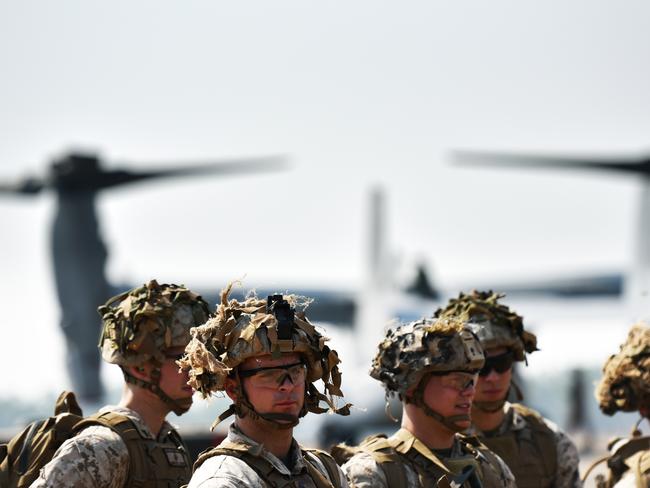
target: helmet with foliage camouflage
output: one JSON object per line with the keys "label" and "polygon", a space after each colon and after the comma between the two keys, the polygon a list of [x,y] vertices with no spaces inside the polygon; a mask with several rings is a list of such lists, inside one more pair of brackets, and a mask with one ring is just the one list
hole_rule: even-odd
{"label": "helmet with foliage camouflage", "polygon": [[475,335],[459,321],[453,318],[435,319],[425,318],[388,330],[384,339],[379,345],[379,350],[373,361],[370,376],[384,383],[387,392],[394,392],[404,396],[407,390],[419,384],[425,374],[435,372],[449,372],[456,371],[477,372],[483,366],[484,358],[482,349]]}
{"label": "helmet with foliage camouflage", "polygon": [[461,292],[457,299],[450,299],[446,307],[438,309],[435,313],[435,317],[447,317],[452,316],[457,317],[466,323],[478,337],[484,350],[503,347],[511,351],[516,361],[524,361],[526,353],[537,351],[536,335],[524,330],[522,317],[497,300],[506,296],[504,294],[474,290],[467,294]]}
{"label": "helmet with foliage camouflage", "polygon": [[435,419],[453,431],[460,431],[467,427],[457,422],[470,420],[468,415],[443,416],[424,401],[424,387],[419,385],[431,374],[443,374],[457,372],[477,373],[484,364],[483,350],[474,333],[466,327],[464,323],[453,317],[438,319],[426,318],[388,330],[385,338],[379,345],[379,350],[373,361],[370,376],[384,383],[387,395],[398,394],[405,402],[414,404],[421,408],[425,414]]}
{"label": "helmet with foliage camouflage", "polygon": [[[205,323],[210,316],[208,304],[198,295],[183,286],[168,284],[159,285],[154,279],[141,286],[123,293],[111,299],[105,305],[98,307],[98,312],[102,316],[103,326],[99,344],[103,357],[107,362],[121,366],[126,381],[150,390],[170,406],[175,413],[179,415],[187,411],[191,405],[191,399],[177,400],[170,398],[159,386],[161,372],[160,367],[166,359],[166,351],[173,348],[185,347],[190,339],[190,328]],[[135,377],[127,368],[140,366],[151,361],[154,365],[151,383]]]}
{"label": "helmet with foliage camouflage", "polygon": [[99,344],[104,360],[110,363],[125,366],[136,366],[152,360],[162,363],[165,359],[164,350],[176,347],[185,347],[190,339],[190,328],[205,323],[210,315],[208,304],[198,295],[183,286],[168,284],[159,285],[154,279],[142,286],[123,293],[111,299],[105,305],[98,307],[98,312],[102,316],[103,328]]}
{"label": "helmet with foliage camouflage", "polygon": [[595,392],[601,410],[608,415],[612,415],[618,410],[627,412],[636,411],[643,407],[650,410],[650,328],[647,324],[637,323],[630,329],[626,342],[620,346],[620,351],[616,354],[609,357],[603,368],[603,376]]}
{"label": "helmet with foliage camouflage", "polygon": [[[343,415],[349,415],[349,404],[337,409],[332,396],[343,397],[341,389],[341,374],[338,368],[340,361],[336,352],[324,344],[328,340],[309,321],[304,312],[311,300],[293,295],[272,295],[265,300],[251,294],[242,302],[229,298],[233,283],[221,291],[221,299],[214,316],[204,325],[192,330],[192,339],[186,349],[186,354],[180,362],[182,368],[189,369],[189,384],[206,398],[213,392],[225,390],[227,377],[240,380],[237,367],[248,358],[266,355],[278,357],[283,353],[298,353],[307,367],[305,399],[301,417],[309,411],[320,414],[329,411]],[[272,415],[257,412],[239,386],[236,401],[227,411],[221,414],[215,424],[233,414],[243,417],[247,415],[270,422],[273,427],[284,428],[296,425],[299,418],[280,418],[281,414]],[[321,394],[312,382],[323,380],[324,390]],[[322,408],[321,401],[325,402],[329,408]]]}

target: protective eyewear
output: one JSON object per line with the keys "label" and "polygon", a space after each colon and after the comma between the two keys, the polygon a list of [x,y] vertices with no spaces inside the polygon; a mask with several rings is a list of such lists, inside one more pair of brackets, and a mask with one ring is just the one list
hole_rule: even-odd
{"label": "protective eyewear", "polygon": [[274,388],[282,385],[288,378],[292,384],[296,385],[305,381],[307,366],[300,362],[282,366],[264,367],[239,371],[239,376],[243,378],[253,378],[256,384],[260,386]]}
{"label": "protective eyewear", "polygon": [[451,372],[451,373],[440,375],[441,383],[443,386],[451,388],[459,392],[464,391],[472,387],[476,384],[477,378],[476,374],[461,372]]}
{"label": "protective eyewear", "polygon": [[497,356],[490,357],[486,357],[485,363],[483,367],[479,372],[479,376],[486,376],[493,370],[500,374],[504,373],[512,367],[514,360],[513,354],[511,352],[507,352]]}

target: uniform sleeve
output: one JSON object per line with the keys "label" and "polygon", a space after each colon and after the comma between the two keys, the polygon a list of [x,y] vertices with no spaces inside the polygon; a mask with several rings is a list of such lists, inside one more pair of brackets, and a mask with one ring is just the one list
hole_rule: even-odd
{"label": "uniform sleeve", "polygon": [[555,488],[582,488],[582,483],[579,473],[579,457],[577,449],[572,440],[554,423],[545,419],[546,425],[554,431],[557,451],[557,471],[553,486]]}
{"label": "uniform sleeve", "polygon": [[250,487],[261,488],[268,486],[257,474],[255,471],[239,459],[232,456],[219,455],[209,458],[195,471],[188,485],[188,488],[246,488]]}
{"label": "uniform sleeve", "polygon": [[350,488],[389,488],[385,475],[383,471],[370,454],[361,452],[356,454],[343,465],[342,469],[346,476]]}
{"label": "uniform sleeve", "polygon": [[85,429],[76,436],[65,441],[56,452],[54,456],[41,470],[37,479],[32,483],[30,488],[122,488],[126,482],[129,466],[129,456],[127,447],[119,435],[107,427],[99,426],[94,426]]}

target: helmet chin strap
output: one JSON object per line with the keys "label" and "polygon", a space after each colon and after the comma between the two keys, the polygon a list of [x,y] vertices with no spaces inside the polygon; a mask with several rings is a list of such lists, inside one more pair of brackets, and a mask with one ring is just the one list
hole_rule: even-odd
{"label": "helmet chin strap", "polygon": [[130,383],[153,392],[157,396],[166,404],[167,404],[174,413],[179,416],[187,412],[190,408],[193,402],[192,397],[181,399],[174,399],[165,393],[160,386],[161,372],[159,365],[154,363],[155,366],[151,374],[152,382],[148,382],[144,380],[137,378],[128,372],[126,368],[122,368],[124,378],[127,383]]}
{"label": "helmet chin strap", "polygon": [[456,423],[463,421],[471,421],[471,418],[469,414],[463,414],[448,416],[444,416],[434,410],[424,401],[423,394],[424,388],[419,387],[415,389],[415,394],[410,398],[405,396],[405,401],[408,403],[412,403],[422,409],[426,415],[433,418],[453,432],[463,432],[468,427],[459,425]]}
{"label": "helmet chin strap", "polygon": [[[247,416],[252,419],[272,429],[283,430],[291,429],[298,425],[300,418],[307,414],[306,402],[303,402],[303,406],[298,416],[285,413],[262,413],[258,412],[249,400],[243,387],[240,377],[237,370],[236,375],[237,385],[234,392],[237,399],[232,405],[217,418],[211,427],[211,431],[223,420],[234,414],[242,418]],[[305,387],[305,397],[307,389]]]}

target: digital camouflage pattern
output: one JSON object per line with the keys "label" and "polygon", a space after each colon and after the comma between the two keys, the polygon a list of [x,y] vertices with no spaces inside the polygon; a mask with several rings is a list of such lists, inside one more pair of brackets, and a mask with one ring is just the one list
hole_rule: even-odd
{"label": "digital camouflage pattern", "polygon": [[[260,444],[245,435],[237,428],[236,424],[231,424],[227,438],[221,445],[238,445],[249,453],[264,460],[274,473],[286,478],[287,486],[305,488],[319,488],[309,473],[307,463],[316,468],[325,480],[331,480],[333,486],[344,488],[348,486],[346,479],[341,469],[332,462],[338,479],[332,480],[325,466],[317,456],[308,451],[302,451],[299,445],[294,441],[292,445],[288,456],[291,460],[291,468],[287,467],[283,462]],[[249,465],[244,460],[232,455],[221,454],[207,458],[195,471],[187,488],[246,488],[250,487],[271,488],[272,484],[260,476],[260,472]]]}
{"label": "digital camouflage pattern", "polygon": [[[305,405],[301,414],[331,412],[343,415],[349,415],[349,403],[337,409],[334,397],[342,398],[341,383],[341,374],[338,367],[340,360],[337,353],[325,344],[329,339],[321,334],[305,315],[304,308],[310,301],[294,295],[284,295],[283,299],[302,310],[296,311],[289,339],[280,339],[278,333],[278,321],[275,315],[267,311],[267,301],[252,294],[242,302],[228,298],[233,285],[231,282],[221,293],[221,299],[214,316],[205,324],[192,330],[192,338],[185,350],[185,355],[179,362],[182,368],[189,370],[190,379],[188,384],[207,398],[214,392],[223,391],[229,374],[248,358],[270,354],[277,357],[283,353],[298,353],[307,364],[307,383]],[[231,414],[246,415],[241,409],[243,400],[239,400],[237,404],[220,416],[219,421]],[[320,394],[313,382],[320,380],[324,383],[324,391]],[[320,406],[322,400],[329,408]]]}
{"label": "digital camouflage pattern", "polygon": [[124,487],[128,475],[129,459],[128,449],[118,434],[106,427],[99,426],[87,428],[77,436],[67,441],[60,447],[52,461],[42,468],[39,478],[32,483],[31,488],[74,488],[78,487],[119,488]]}
{"label": "digital camouflage pattern", "polygon": [[[463,466],[474,466],[483,488],[516,488],[514,478],[508,466],[496,455],[484,446],[471,444],[461,435],[457,433],[449,454],[444,457],[433,452],[407,430],[402,429],[387,439],[377,439],[381,441],[369,449],[361,449],[342,466],[351,488],[422,488],[432,486],[460,488],[461,485],[453,484],[453,476],[459,474]],[[469,482],[465,482],[462,486],[469,486]],[[439,481],[444,476],[445,482]]]}
{"label": "digital camouflage pattern", "polygon": [[499,299],[503,298],[506,294],[473,290],[466,294],[461,292],[457,298],[451,299],[445,307],[437,310],[433,316],[438,317],[456,317],[466,322],[468,326],[478,337],[485,351],[494,348],[505,347],[513,352],[516,360],[521,361],[525,360],[525,354],[537,351],[536,335],[524,330],[523,318],[503,304],[499,303]]}
{"label": "digital camouflage pattern", "polygon": [[[84,429],[78,434],[64,442],[59,448],[52,459],[41,470],[38,478],[32,483],[31,488],[122,488],[128,485],[130,471],[136,467],[131,465],[129,450],[123,438],[113,429],[103,426],[92,426]],[[176,446],[178,435],[170,424],[164,422],[157,440],[138,413],[130,409],[121,407],[105,407],[98,413],[113,413],[129,418],[139,435],[148,440],[148,452],[153,452],[151,446],[155,444],[169,448]],[[190,469],[189,458],[182,456],[176,456],[169,461],[186,473],[185,483],[189,477]],[[164,474],[165,466],[149,466]],[[154,479],[149,479],[149,486],[158,486]],[[164,486],[168,486],[169,480],[165,479]],[[179,486],[184,482],[178,482],[175,486]]]}
{"label": "digital camouflage pattern", "polygon": [[461,371],[476,372],[484,365],[484,357],[482,349],[475,335],[460,321],[453,318],[435,319],[426,318],[388,330],[384,339],[379,345],[379,350],[372,363],[370,376],[382,382],[388,392],[404,395],[408,389],[419,384],[425,374],[435,372]]}
{"label": "digital camouflage pattern", "polygon": [[476,436],[505,461],[514,473],[519,488],[529,486],[563,488],[578,488],[582,486],[579,474],[579,458],[577,448],[571,439],[554,423],[543,417],[533,410],[518,404],[506,403],[504,407],[505,416],[500,426],[492,432],[482,432],[474,426],[466,433]]}
{"label": "digital camouflage pattern", "polygon": [[601,410],[608,415],[612,415],[617,411],[631,412],[638,411],[642,406],[650,410],[650,328],[647,324],[639,323],[632,326],[625,343],[621,345],[618,353],[610,356],[604,365],[602,378],[596,389],[595,395]]}

